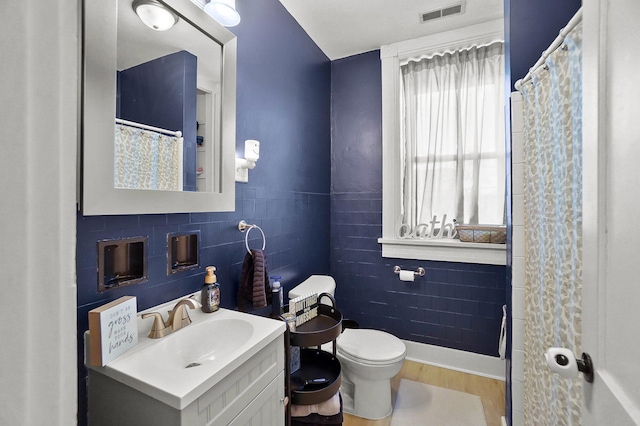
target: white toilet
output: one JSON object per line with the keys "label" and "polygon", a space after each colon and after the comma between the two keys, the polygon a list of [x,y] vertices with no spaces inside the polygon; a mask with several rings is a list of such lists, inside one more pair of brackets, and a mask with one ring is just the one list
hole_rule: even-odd
{"label": "white toilet", "polygon": [[[402,367],[406,354],[406,347],[400,339],[386,332],[368,329],[345,329],[337,340],[337,357],[341,364],[342,378],[341,393],[343,400],[343,411],[356,416],[371,419],[380,419],[388,416],[392,413],[391,390],[390,379],[396,375]],[[328,293],[334,295],[336,285],[333,277],[320,275],[313,275],[299,285],[288,292],[289,299],[310,293]],[[320,301],[326,304],[331,304],[327,297]]]}

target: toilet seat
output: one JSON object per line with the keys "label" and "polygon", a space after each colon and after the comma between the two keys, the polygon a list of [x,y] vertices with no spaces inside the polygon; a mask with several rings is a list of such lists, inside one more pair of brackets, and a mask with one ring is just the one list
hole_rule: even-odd
{"label": "toilet seat", "polygon": [[406,353],[406,347],[402,341],[396,337],[388,333],[377,330],[367,329],[345,329],[337,340],[337,352],[343,357],[362,364],[371,365],[385,365],[404,360]]}

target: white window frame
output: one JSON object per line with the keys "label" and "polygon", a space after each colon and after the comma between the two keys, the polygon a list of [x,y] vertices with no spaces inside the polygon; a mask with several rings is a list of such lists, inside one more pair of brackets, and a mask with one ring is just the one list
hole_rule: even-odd
{"label": "white window frame", "polygon": [[497,19],[459,29],[443,32],[419,38],[382,46],[380,53],[382,65],[382,125],[383,159],[383,205],[382,220],[383,236],[377,240],[382,244],[382,257],[423,260],[429,260],[502,265],[506,264],[506,244],[472,243],[463,243],[456,239],[403,239],[396,237],[401,215],[401,181],[399,104],[399,69],[401,61],[408,58],[446,51],[453,51],[473,45],[485,44],[504,39],[504,19]]}

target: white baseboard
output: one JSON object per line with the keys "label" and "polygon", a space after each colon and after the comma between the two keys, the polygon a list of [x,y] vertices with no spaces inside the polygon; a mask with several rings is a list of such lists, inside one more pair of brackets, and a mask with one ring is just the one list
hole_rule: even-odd
{"label": "white baseboard", "polygon": [[404,340],[407,350],[406,359],[422,363],[490,378],[505,381],[505,361],[498,358],[464,351],[447,348],[410,341]]}
{"label": "white baseboard", "polygon": [[506,418],[503,415],[501,418],[501,425],[503,426],[507,426]]}

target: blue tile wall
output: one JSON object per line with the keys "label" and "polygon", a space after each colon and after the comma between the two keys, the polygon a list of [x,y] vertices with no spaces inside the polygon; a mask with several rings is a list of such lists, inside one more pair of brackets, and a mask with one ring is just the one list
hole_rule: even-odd
{"label": "blue tile wall", "polygon": [[[506,271],[504,266],[422,261],[383,258],[377,240],[382,234],[382,152],[381,77],[379,50],[332,62],[332,124],[331,229],[330,267],[337,283],[336,300],[344,315],[359,322],[362,327],[385,330],[403,339],[493,356],[497,356],[498,339],[505,296]],[[425,267],[426,275],[413,282],[401,282],[393,271],[394,265],[413,270],[420,266]]]}
{"label": "blue tile wall", "polygon": [[[77,294],[79,331],[87,330],[87,311],[124,295],[135,295],[138,300],[138,309],[142,310],[199,289],[203,282],[205,265],[216,265],[216,274],[221,285],[222,307],[235,308],[237,289],[242,263],[246,252],[245,235],[237,230],[237,224],[242,219],[259,225],[265,233],[268,270],[273,274],[281,275],[286,290],[305,279],[310,273],[328,273],[328,239],[321,234],[313,237],[313,245],[301,235],[297,227],[290,225],[308,220],[328,229],[329,219],[329,194],[319,194],[238,187],[236,200],[238,211],[227,213],[202,213],[159,215],[85,216],[79,213],[77,219],[78,231],[77,263],[78,285]],[[97,241],[138,236],[148,237],[148,280],[143,283],[112,289],[99,294],[97,288]],[[167,275],[167,234],[197,231],[200,239],[200,268]],[[263,241],[258,230],[249,232],[249,248],[259,248]],[[255,204],[264,206],[256,210]],[[275,210],[271,215],[269,205]]]}
{"label": "blue tile wall", "polygon": [[[330,61],[305,33],[278,0],[237,0],[236,5],[243,19],[239,26],[230,29],[237,35],[238,47],[237,94],[237,124],[236,135],[238,156],[243,156],[245,139],[258,139],[261,143],[260,158],[255,168],[249,172],[249,183],[236,185],[236,208],[235,212],[104,216],[77,216],[77,234],[79,425],[86,424],[86,371],[83,365],[82,335],[87,328],[87,311],[123,295],[136,295],[139,311],[199,289],[203,282],[205,265],[215,265],[221,287],[222,307],[235,308],[238,281],[245,252],[245,235],[236,229],[240,219],[260,225],[266,236],[266,250],[269,273],[281,276],[285,292],[311,275],[329,273],[330,170]],[[97,293],[97,240],[144,236],[149,237],[148,280],[142,283]],[[200,233],[200,268],[167,275],[167,233],[188,232]],[[260,233],[255,230],[250,233],[249,246],[254,249],[262,244]]]}
{"label": "blue tile wall", "polygon": [[[382,258],[381,247],[376,240],[381,236],[382,224],[381,192],[373,193],[332,193],[331,198],[331,272],[337,281],[336,300],[346,318],[357,320],[362,327],[385,330],[403,339],[493,356],[497,356],[498,335],[505,298],[505,267],[501,266]],[[392,269],[397,265],[403,269],[414,270],[421,266],[427,271],[424,277],[417,277],[414,282],[401,282]]]}

